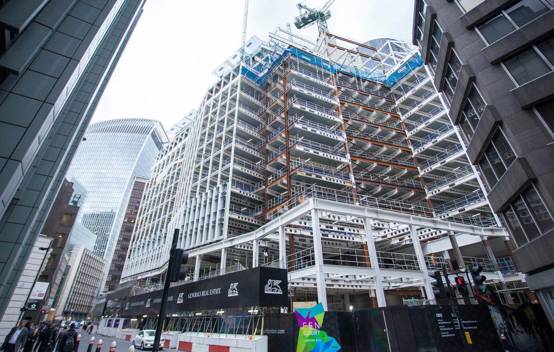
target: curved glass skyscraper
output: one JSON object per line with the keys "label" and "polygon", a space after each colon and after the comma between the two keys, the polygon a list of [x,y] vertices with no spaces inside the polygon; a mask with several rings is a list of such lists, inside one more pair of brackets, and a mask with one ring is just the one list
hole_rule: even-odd
{"label": "curved glass skyscraper", "polygon": [[[167,137],[163,128],[159,122],[145,119],[117,119],[92,124],[88,129],[71,164],[66,177],[71,180],[77,180],[87,191],[87,198],[80,210],[78,222],[96,234],[97,238],[94,246],[94,253],[104,258],[107,269],[112,258],[124,215],[126,206],[135,177],[150,178],[152,168],[159,152],[167,141]],[[104,284],[107,271],[105,269],[103,284]]]}

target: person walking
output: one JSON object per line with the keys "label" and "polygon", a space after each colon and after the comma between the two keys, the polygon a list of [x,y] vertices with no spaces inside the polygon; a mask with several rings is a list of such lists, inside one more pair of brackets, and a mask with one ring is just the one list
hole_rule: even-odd
{"label": "person walking", "polygon": [[6,352],[19,352],[25,345],[29,334],[29,330],[25,326],[24,321],[20,321],[16,326],[12,328],[6,337],[1,347]]}
{"label": "person walking", "polygon": [[37,346],[36,348],[36,352],[52,352],[54,347],[55,339],[55,331],[50,323],[46,323],[42,330],[41,330],[39,334]]}
{"label": "person walking", "polygon": [[36,338],[37,330],[33,328],[32,324],[28,321],[25,325],[25,327],[28,331],[28,335],[25,343],[23,346],[23,352],[32,352],[34,344],[36,340]]}
{"label": "person walking", "polygon": [[62,335],[59,339],[58,344],[58,352],[76,352],[78,344],[77,342],[78,334],[75,328],[75,324],[71,323],[67,332]]}

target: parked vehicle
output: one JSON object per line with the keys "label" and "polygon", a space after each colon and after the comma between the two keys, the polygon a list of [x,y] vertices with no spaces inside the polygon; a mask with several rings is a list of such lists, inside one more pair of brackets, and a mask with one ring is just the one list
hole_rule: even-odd
{"label": "parked vehicle", "polygon": [[[133,346],[137,349],[145,350],[146,349],[152,349],[153,347],[155,334],[155,330],[142,330],[138,332],[133,341]],[[162,349],[161,342],[160,345],[159,350],[161,350]]]}

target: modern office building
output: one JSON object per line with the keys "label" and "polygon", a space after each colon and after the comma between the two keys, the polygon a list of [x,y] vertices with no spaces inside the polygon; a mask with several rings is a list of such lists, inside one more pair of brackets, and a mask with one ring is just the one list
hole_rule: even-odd
{"label": "modern office building", "polygon": [[51,307],[60,285],[65,269],[64,253],[67,247],[68,241],[80,207],[85,198],[82,189],[78,194],[71,183],[64,179],[63,183],[54,202],[50,212],[42,229],[41,234],[52,240],[48,257],[43,270],[39,274],[37,280],[41,282],[48,282],[49,286],[44,299],[44,307]]}
{"label": "modern office building", "polygon": [[0,229],[0,315],[4,312],[35,241],[40,231],[65,175],[66,169],[91,118],[96,106],[141,13],[144,0],[111,0],[103,1],[69,0],[31,1],[5,0],[0,2]]}
{"label": "modern office building", "polygon": [[0,339],[4,339],[11,329],[16,325],[18,321],[27,317],[27,314],[34,315],[35,311],[28,311],[24,314],[22,310],[30,300],[28,300],[36,282],[37,275],[39,274],[48,255],[51,239],[44,236],[38,236],[32,247],[30,255],[26,261],[21,275],[19,276],[15,290],[11,296],[6,309],[3,313],[0,320]]}
{"label": "modern office building", "polygon": [[81,208],[78,221],[97,236],[93,252],[104,260],[106,264],[105,281],[125,217],[125,211],[133,189],[135,178],[140,177],[146,179],[150,177],[157,155],[162,150],[167,138],[163,128],[159,122],[145,119],[118,119],[94,123],[88,128],[69,168],[66,177],[70,180],[77,180],[87,191],[86,199]]}
{"label": "modern office building", "polygon": [[104,276],[104,269],[105,263],[103,259],[87,249],[78,245],[72,247],[68,264],[68,270],[56,306],[56,316],[60,316],[65,319],[76,320],[85,320],[91,313],[94,301],[99,292],[102,280]]}
{"label": "modern office building", "polygon": [[[317,44],[280,29],[266,41],[254,38],[216,69],[218,80],[208,91],[191,125],[183,157],[182,172],[176,188],[172,215],[164,231],[135,231],[121,282],[132,282],[162,273],[168,258],[169,238],[174,228],[181,230],[177,246],[188,249],[191,279],[195,280],[255,266],[277,266],[288,269],[290,291],[294,302],[319,302],[332,309],[360,308],[401,303],[401,298],[435,299],[428,272],[442,268],[480,264],[486,269],[490,284],[520,282],[522,276],[515,272],[505,245],[506,233],[494,220],[474,169],[470,166],[456,130],[445,115],[447,109],[433,85],[416,48],[395,40],[383,39],[360,43],[329,33]],[[455,156],[442,154],[452,148],[462,148]],[[463,168],[465,180],[455,179]],[[448,136],[437,136],[446,129]],[[472,194],[478,194],[478,202],[473,200]],[[429,127],[418,128],[421,121]]]}
{"label": "modern office building", "polygon": [[[170,246],[173,230],[168,227],[177,211],[180,202],[177,198],[179,192],[183,187],[183,178],[186,173],[185,164],[185,153],[190,124],[185,124],[174,136],[165,148],[158,156],[149,181],[146,186],[134,229],[129,250],[126,254],[125,264],[123,268],[122,282],[129,282],[130,276],[134,280],[146,277],[151,279],[162,273],[166,260],[165,254]],[[146,250],[151,251],[149,256],[145,256]]]}
{"label": "modern office building", "polygon": [[548,0],[496,1],[465,1],[419,0],[415,3],[413,42],[420,47],[423,59],[432,73],[435,86],[442,92],[449,107],[448,113],[451,120],[461,131],[467,146],[467,154],[471,163],[477,165],[484,179],[490,205],[510,231],[514,246],[513,257],[518,269],[527,274],[527,286],[536,292],[547,315],[554,326],[554,205],[554,135],[553,131],[554,105],[554,17],[553,2]]}
{"label": "modern office building", "polygon": [[134,227],[136,222],[139,209],[145,188],[148,181],[137,177],[134,181],[128,201],[126,206],[125,213],[118,238],[116,244],[114,254],[112,258],[108,273],[106,285],[106,291],[115,291],[119,286],[120,280],[131,239]]}

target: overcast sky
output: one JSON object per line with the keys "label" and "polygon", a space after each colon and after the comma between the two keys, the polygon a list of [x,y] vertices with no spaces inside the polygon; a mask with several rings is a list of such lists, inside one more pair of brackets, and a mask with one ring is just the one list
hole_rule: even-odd
{"label": "overcast sky", "polygon": [[[213,70],[240,47],[244,0],[148,0],[141,18],[122,56],[93,117],[93,121],[128,117],[157,119],[168,129],[188,112],[198,107],[206,90],[214,81]],[[362,42],[374,38],[387,37],[410,41],[412,24],[413,0],[336,0],[331,8],[332,16],[328,23],[330,32]],[[296,6],[298,0],[250,0],[247,37],[256,35],[263,39],[278,26],[285,27],[288,22],[292,24],[298,13]],[[317,36],[317,29],[314,25],[299,32],[302,36],[315,40]],[[321,6],[325,0],[309,0],[307,4],[314,7]]]}

